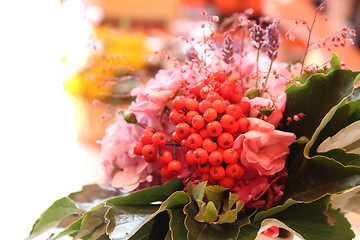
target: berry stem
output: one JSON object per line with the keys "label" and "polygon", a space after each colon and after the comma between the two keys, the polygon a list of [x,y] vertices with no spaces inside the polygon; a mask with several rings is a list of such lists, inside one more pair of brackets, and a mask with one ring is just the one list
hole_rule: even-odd
{"label": "berry stem", "polygon": [[270,73],[272,68],[273,62],[273,60],[271,60],[268,72],[266,78],[262,91],[263,93],[266,87],[267,82],[269,78]]}

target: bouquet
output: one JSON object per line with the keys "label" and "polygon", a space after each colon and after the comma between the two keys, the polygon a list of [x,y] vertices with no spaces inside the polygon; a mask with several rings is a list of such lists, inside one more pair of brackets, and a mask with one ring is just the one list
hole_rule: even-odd
{"label": "bouquet", "polygon": [[[360,150],[359,146],[360,110],[359,89],[354,87],[359,78],[359,73],[346,68],[336,54],[323,66],[283,63],[278,61],[278,50],[282,39],[277,25],[279,20],[257,22],[249,20],[250,12],[239,14],[218,24],[219,18],[203,13],[208,22],[202,25],[204,32],[203,38],[181,38],[186,47],[186,60],[182,62],[169,58],[173,65],[168,69],[161,70],[144,86],[133,89],[132,95],[136,97],[127,110],[118,110],[116,117],[116,122],[108,127],[102,142],[102,164],[107,176],[105,185],[87,185],[80,191],[58,200],[43,213],[33,227],[29,239],[52,228],[52,234],[49,239],[57,239],[65,235],[78,239],[253,239],[261,234],[273,237],[281,236],[285,229],[303,239],[351,239],[355,236],[344,214],[347,203],[360,201],[355,193],[360,182]],[[331,44],[347,44],[349,29],[345,28],[332,36]],[[338,209],[332,202],[333,197],[351,191],[351,197],[342,196],[343,209]],[[308,42],[305,57],[310,48],[329,44],[325,38],[322,43]],[[293,39],[293,35],[289,32],[284,36]],[[297,20],[296,24],[308,24]]]}

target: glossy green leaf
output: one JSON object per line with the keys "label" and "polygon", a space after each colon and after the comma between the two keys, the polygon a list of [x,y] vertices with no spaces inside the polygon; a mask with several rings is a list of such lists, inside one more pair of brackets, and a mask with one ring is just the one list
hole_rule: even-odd
{"label": "glossy green leaf", "polygon": [[[294,83],[289,85],[286,90],[287,98],[286,108],[284,114],[283,130],[295,133],[298,137],[305,136],[310,139],[315,130],[318,126],[325,115],[329,112],[332,107],[336,105],[344,99],[352,94],[354,81],[359,74],[359,72],[353,72],[350,70],[333,70],[326,75],[320,74],[315,74],[309,77],[304,84],[297,86]],[[285,123],[287,118],[299,113],[303,113],[306,115],[298,121],[293,121],[289,126]]]}
{"label": "glossy green leaf", "polygon": [[183,209],[168,209],[169,215],[170,215],[170,219],[169,228],[171,232],[171,239],[176,240],[186,240],[187,238],[187,229],[186,229],[184,224],[185,220],[185,215],[183,211]]}
{"label": "glossy green leaf", "polygon": [[40,218],[36,221],[28,238],[29,239],[31,239],[52,228],[56,227],[62,220],[64,218],[70,215],[80,215],[83,211],[77,207],[69,198],[65,197],[54,202],[45,212],[41,214]]}
{"label": "glossy green leaf", "polygon": [[166,200],[172,193],[176,191],[183,190],[183,184],[181,179],[175,179],[165,183],[164,185],[155,186],[143,189],[132,193],[126,196],[115,197],[106,201],[106,203],[112,205],[117,206],[124,205],[128,206],[132,205],[134,206],[138,205],[139,206],[145,204],[149,204],[153,202]]}
{"label": "glossy green leaf", "polygon": [[233,223],[229,224],[230,223],[218,224],[212,224],[199,222],[194,219],[195,215],[197,214],[199,210],[197,205],[194,201],[185,206],[184,210],[186,215],[185,222],[185,226],[188,231],[187,239],[192,240],[211,240],[234,239],[238,236],[240,226],[249,222],[249,214],[244,214]]}
{"label": "glossy green leaf", "polygon": [[83,238],[91,240],[95,240],[102,235],[106,233],[105,229],[107,223],[105,217],[106,212],[108,211],[108,207],[103,207],[90,212],[89,213],[85,215],[80,228],[76,236],[78,238],[84,239]]}
{"label": "glossy green leaf", "polygon": [[332,198],[332,203],[335,208],[339,208],[344,212],[354,212],[358,214],[360,214],[360,188],[359,186],[349,191],[343,193],[339,195],[333,195]]}
{"label": "glossy green leaf", "polygon": [[221,202],[224,197],[224,193],[230,189],[226,188],[225,188],[219,185],[214,185],[212,186],[207,186],[205,189],[206,195],[208,200],[213,202],[217,209],[220,206]]}
{"label": "glossy green leaf", "polygon": [[309,160],[299,154],[298,156],[302,159],[302,165],[297,169],[296,173],[294,169],[288,171],[294,171],[294,173],[289,175],[288,184],[286,188],[286,198],[292,198],[298,201],[310,202],[329,193],[331,194],[340,193],[356,186],[359,184],[360,178],[360,167],[350,165],[346,166],[331,158],[318,155],[313,157]]}
{"label": "glossy green leaf", "polygon": [[330,110],[328,114],[324,118],[316,130],[311,140],[305,148],[305,156],[312,156],[316,154],[316,151],[319,145],[328,138],[334,135],[343,129],[355,122],[360,120],[360,99],[353,101],[347,103],[345,98],[342,102]]}

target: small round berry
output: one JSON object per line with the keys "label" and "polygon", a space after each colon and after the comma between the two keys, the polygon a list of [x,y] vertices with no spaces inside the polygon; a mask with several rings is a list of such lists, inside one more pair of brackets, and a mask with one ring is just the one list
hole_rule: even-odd
{"label": "small round berry", "polygon": [[232,115],[228,114],[225,114],[221,116],[220,121],[220,122],[224,129],[230,129],[234,123],[235,121],[234,117]]}
{"label": "small round berry", "polygon": [[180,116],[180,112],[178,110],[174,109],[173,108],[170,112],[169,117],[170,122],[174,125],[178,124],[179,123],[178,120]]}
{"label": "small round berry", "polygon": [[200,115],[195,115],[197,116],[194,116],[192,120],[192,124],[193,128],[197,129],[201,129],[204,128],[205,124],[205,122],[204,117]]}
{"label": "small round berry", "polygon": [[223,154],[224,160],[225,163],[230,164],[238,163],[239,156],[237,151],[236,150],[232,148],[227,148],[229,149],[224,150]]}
{"label": "small round berry", "polygon": [[181,144],[182,138],[174,131],[171,136],[172,140],[178,144]]}
{"label": "small round berry", "polygon": [[175,130],[175,131],[180,138],[182,139],[189,136],[190,134],[191,128],[189,124],[185,123],[180,123],[176,125]]}
{"label": "small round berry", "polygon": [[167,144],[167,140],[166,135],[162,132],[157,132],[155,133],[154,133],[152,137],[152,141],[155,146],[159,148],[163,147]]}
{"label": "small round berry", "polygon": [[226,78],[227,80],[227,75],[225,71],[218,71],[216,72],[212,75],[213,79],[221,83],[225,82]]}
{"label": "small round berry", "polygon": [[201,164],[197,165],[197,169],[200,171],[201,175],[205,174],[209,174],[210,172],[211,165],[208,163],[204,163],[206,164]]}
{"label": "small round berry", "polygon": [[225,132],[223,133],[218,137],[217,141],[219,146],[226,149],[232,147],[234,140],[233,136],[231,136],[233,135],[227,132]]}
{"label": "small round berry", "polygon": [[208,122],[214,121],[217,117],[217,113],[215,109],[214,108],[210,108],[206,110],[203,115],[205,120]]}
{"label": "small round berry", "polygon": [[241,108],[244,115],[247,115],[249,111],[251,104],[249,102],[243,101],[239,103],[239,105]]}
{"label": "small round berry", "polygon": [[226,84],[222,84],[220,88],[220,94],[223,98],[227,99],[231,99],[233,94],[233,90],[232,85],[224,83]]}
{"label": "small round berry", "polygon": [[161,175],[166,178],[169,179],[173,177],[174,176],[172,172],[169,171],[167,166],[163,166],[161,169]]}
{"label": "small round berry", "polygon": [[233,93],[233,94],[230,99],[230,101],[234,104],[240,103],[241,99],[243,96],[242,90],[239,88],[237,88]]}
{"label": "small round berry", "polygon": [[208,133],[207,132],[206,128],[202,128],[204,129],[200,129],[199,132],[199,133],[203,140],[204,139],[209,138],[210,137]]}
{"label": "small round berry", "polygon": [[210,138],[205,138],[202,143],[202,148],[208,152],[209,153],[211,153],[217,150],[218,146],[216,142],[215,142]]}
{"label": "small round berry", "polygon": [[208,158],[208,162],[212,165],[220,165],[223,161],[223,154],[217,151],[213,151],[215,152],[210,153]]}
{"label": "small round berry", "polygon": [[204,113],[207,109],[212,108],[212,104],[211,102],[206,100],[202,100],[199,104],[199,111],[202,113]]}
{"label": "small round berry", "polygon": [[225,171],[226,171],[226,175],[229,177],[237,179],[241,179],[243,176],[245,171],[243,167],[240,165],[236,163],[228,165],[227,164]]}
{"label": "small round berry", "polygon": [[202,148],[198,148],[193,152],[193,156],[194,158],[196,163],[199,164],[205,164],[207,162],[208,158],[208,153]]}
{"label": "small round berry", "polygon": [[156,150],[155,146],[151,144],[146,144],[148,145],[144,145],[142,149],[142,154],[144,157],[145,158],[152,159],[156,159]]}
{"label": "small round berry", "polygon": [[181,172],[182,168],[182,164],[178,161],[172,161],[168,164],[167,168],[169,171],[170,172],[175,175],[179,174]]}
{"label": "small round berry", "polygon": [[241,117],[243,118],[240,118],[236,121],[238,121],[238,130],[243,133],[248,131],[249,120],[245,117]]}
{"label": "small round berry", "polygon": [[234,178],[233,178],[226,176],[225,177],[219,180],[219,185],[220,185],[226,188],[232,188],[235,183],[235,182]]}
{"label": "small round berry", "polygon": [[192,120],[194,116],[198,115],[200,114],[196,111],[188,111],[186,114],[186,119],[188,124],[192,124]]}
{"label": "small round berry", "polygon": [[225,112],[227,105],[226,107],[226,102],[223,100],[215,100],[212,105],[212,106],[216,111],[217,113],[221,113]]}
{"label": "small round berry", "polygon": [[224,178],[226,173],[224,167],[223,167],[220,165],[215,165],[217,166],[212,166],[210,169],[210,174],[211,178],[213,178],[215,180],[220,180]]}
{"label": "small round berry", "polygon": [[208,93],[208,94],[206,98],[206,100],[210,101],[212,103],[217,100],[224,100],[222,96],[220,96],[220,94],[216,92],[212,92]]}
{"label": "small round berry", "polygon": [[[235,120],[232,125],[229,129],[227,129],[228,132],[233,134],[237,134],[238,128],[238,122]],[[234,138],[235,139],[236,139],[235,135]]]}
{"label": "small round berry", "polygon": [[232,104],[232,105],[227,106],[226,111],[226,113],[231,115],[236,119],[237,119],[243,115],[242,110],[239,106],[235,105]]}
{"label": "small round berry", "polygon": [[173,160],[173,154],[169,151],[164,151],[159,157],[157,161],[161,167],[166,166]]}
{"label": "small round berry", "polygon": [[185,156],[186,162],[189,166],[195,166],[196,164],[195,157],[194,159],[193,153],[194,155],[194,150],[191,150],[187,151]]}
{"label": "small round berry", "polygon": [[137,142],[134,147],[133,149],[134,153],[135,154],[141,156],[142,154],[142,150],[143,146],[144,146],[142,142]]}
{"label": "small round berry", "polygon": [[218,121],[213,121],[209,123],[208,123],[206,127],[208,133],[211,137],[215,137],[220,136],[221,132],[222,134],[223,129],[221,125]]}
{"label": "small round berry", "polygon": [[200,91],[206,84],[205,83],[201,81],[202,82],[197,83],[191,90],[192,93],[197,97],[199,97]]}
{"label": "small round berry", "polygon": [[186,104],[185,97],[183,96],[179,96],[175,97],[172,101],[172,107],[177,110],[181,110],[185,108]]}
{"label": "small round berry", "polygon": [[151,144],[152,142],[152,140],[153,132],[149,131],[144,131],[140,139],[140,140],[143,144],[144,145]]}
{"label": "small round berry", "polygon": [[191,99],[191,98],[187,100],[186,103],[186,108],[190,111],[194,111],[198,110],[199,104],[197,100],[195,99]]}
{"label": "small round berry", "polygon": [[203,139],[202,139],[200,135],[196,133],[192,133],[192,135],[191,133],[187,140],[187,146],[191,149],[197,149],[197,148],[201,147]]}
{"label": "small round berry", "polygon": [[200,92],[199,94],[202,99],[206,99],[208,94],[209,94],[209,93],[214,91],[213,88],[214,87],[208,86],[204,86],[200,91]]}

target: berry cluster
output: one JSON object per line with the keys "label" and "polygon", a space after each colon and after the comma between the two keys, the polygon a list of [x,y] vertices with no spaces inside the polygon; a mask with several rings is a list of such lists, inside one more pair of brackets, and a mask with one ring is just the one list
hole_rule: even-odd
{"label": "berry cluster", "polygon": [[[211,184],[218,184],[228,188],[232,187],[237,179],[241,179],[245,171],[239,160],[242,149],[233,149],[233,142],[240,135],[248,130],[248,121],[247,117],[250,109],[250,102],[242,101],[243,91],[240,84],[235,81],[227,79],[227,75],[224,71],[220,71],[213,74],[209,77],[199,82],[192,88],[190,93],[176,96],[172,101],[172,110],[170,111],[169,118],[172,124],[175,125],[175,131],[171,134],[171,139],[175,146],[180,146],[186,153],[186,163],[191,170],[203,181],[207,181]],[[134,152],[139,155],[142,155],[147,162],[156,162],[161,171],[162,176],[168,178],[172,178],[180,173],[183,167],[181,163],[175,159],[170,151],[163,151],[158,158],[155,150],[169,144],[165,134],[160,132],[154,132],[152,128],[146,128],[140,141],[134,148]]]}

